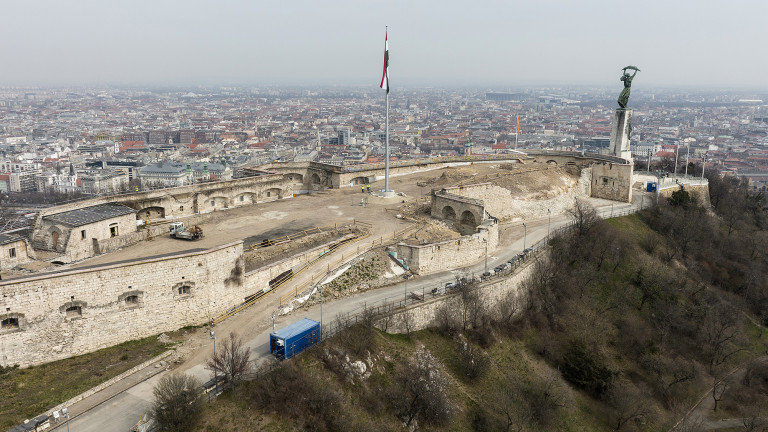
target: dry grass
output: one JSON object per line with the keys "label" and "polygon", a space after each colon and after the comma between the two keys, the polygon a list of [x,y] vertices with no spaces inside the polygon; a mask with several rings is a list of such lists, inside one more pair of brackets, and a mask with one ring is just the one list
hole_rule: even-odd
{"label": "dry grass", "polygon": [[42,413],[48,409],[69,399],[160,354],[169,348],[173,343],[160,343],[154,336],[125,343],[80,356],[27,368],[10,368],[0,369],[0,428],[4,430]]}

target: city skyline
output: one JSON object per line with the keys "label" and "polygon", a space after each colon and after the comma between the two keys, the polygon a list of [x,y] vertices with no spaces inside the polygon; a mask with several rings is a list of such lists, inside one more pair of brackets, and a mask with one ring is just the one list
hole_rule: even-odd
{"label": "city skyline", "polygon": [[0,86],[115,85],[211,85],[216,84],[325,86],[370,85],[372,91],[379,86],[386,24],[389,28],[392,86],[473,86],[508,87],[540,85],[570,86],[579,85],[619,86],[620,68],[633,63],[642,69],[637,87],[766,88],[755,73],[768,67],[768,60],[756,54],[759,42],[766,34],[761,22],[768,6],[754,1],[741,1],[732,6],[714,2],[644,2],[642,7],[626,3],[595,1],[573,3],[562,0],[534,4],[494,1],[471,5],[457,2],[317,3],[306,1],[264,4],[230,1],[213,6],[201,1],[134,2],[119,6],[90,1],[5,4],[5,24],[0,30],[0,55],[4,60],[0,73]]}

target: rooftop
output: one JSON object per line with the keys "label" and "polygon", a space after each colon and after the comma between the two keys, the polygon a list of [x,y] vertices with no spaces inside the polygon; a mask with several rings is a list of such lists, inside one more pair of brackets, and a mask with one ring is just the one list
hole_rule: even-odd
{"label": "rooftop", "polygon": [[72,227],[77,227],[129,214],[135,214],[137,211],[121,204],[113,203],[108,203],[75,210],[44,216],[42,219],[56,223],[60,223]]}

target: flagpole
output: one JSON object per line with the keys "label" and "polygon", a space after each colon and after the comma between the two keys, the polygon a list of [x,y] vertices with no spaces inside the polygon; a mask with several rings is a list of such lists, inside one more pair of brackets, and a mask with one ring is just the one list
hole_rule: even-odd
{"label": "flagpole", "polygon": [[[385,117],[385,183],[384,190],[385,194],[390,191],[389,184],[389,165],[390,161],[389,142],[389,81],[387,75],[386,107]],[[388,28],[389,27],[385,26],[385,36],[388,32]],[[388,75],[387,71],[384,72]]]}
{"label": "flagpole", "polygon": [[389,192],[389,164],[390,160],[389,143],[389,93],[387,90],[386,95],[386,103],[385,138],[385,192]]}

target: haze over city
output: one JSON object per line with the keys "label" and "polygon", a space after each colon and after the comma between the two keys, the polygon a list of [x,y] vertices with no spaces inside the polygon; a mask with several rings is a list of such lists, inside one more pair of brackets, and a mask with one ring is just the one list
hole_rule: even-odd
{"label": "haze over city", "polygon": [[78,0],[6,3],[3,8],[0,86],[241,84],[246,85],[370,85],[374,89],[380,77],[385,26],[389,26],[392,86],[428,86],[617,85],[621,67],[631,64],[642,68],[642,87],[766,88],[758,76],[768,65],[768,60],[755,49],[765,38],[764,16],[768,16],[768,6],[760,1],[714,2],[617,2],[613,1],[479,2],[440,1],[332,2],[268,2],[138,1],[116,5],[108,2]]}

